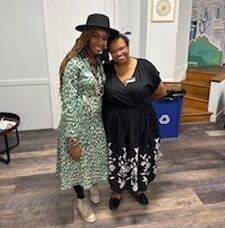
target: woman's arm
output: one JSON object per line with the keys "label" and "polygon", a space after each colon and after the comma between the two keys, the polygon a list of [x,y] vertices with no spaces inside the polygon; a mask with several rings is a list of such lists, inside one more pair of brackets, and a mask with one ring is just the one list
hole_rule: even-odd
{"label": "woman's arm", "polygon": [[162,81],[161,81],[154,93],[151,97],[151,100],[156,100],[160,99],[165,96],[167,95],[167,93],[165,87],[165,86]]}

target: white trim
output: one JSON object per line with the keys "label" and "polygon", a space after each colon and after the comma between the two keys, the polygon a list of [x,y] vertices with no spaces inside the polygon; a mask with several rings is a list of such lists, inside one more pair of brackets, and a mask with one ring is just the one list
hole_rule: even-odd
{"label": "white trim", "polygon": [[50,83],[48,78],[38,78],[34,79],[18,79],[0,80],[0,87],[6,87],[23,86],[27,86],[44,85],[49,85],[49,83]]}
{"label": "white trim", "polygon": [[114,10],[115,0],[105,0],[104,3],[104,12],[110,19],[110,26],[113,28],[115,28],[115,21],[114,14],[115,14]]}
{"label": "white trim", "polygon": [[44,0],[42,1],[43,7],[44,25],[45,29],[46,41],[46,45],[48,60],[48,68],[50,83],[50,95],[51,99],[52,119],[52,125],[54,129],[56,129],[58,125],[60,118],[61,112],[59,92],[59,76],[58,72],[59,66],[59,59],[56,57],[59,57],[61,53],[60,50],[60,45],[59,38],[60,40],[59,34],[60,34],[58,26],[59,24],[58,19],[59,21],[59,10],[60,6],[58,1],[50,0]]}
{"label": "white trim", "polygon": [[120,32],[120,19],[119,21],[120,15],[119,16],[120,9],[119,11],[120,7],[120,1],[118,0],[114,0],[114,24],[115,28],[117,28]]}
{"label": "white trim", "polygon": [[222,82],[211,82],[210,84],[209,101],[208,107],[208,111],[213,113],[210,118],[211,123],[212,122],[215,122],[220,118],[223,116],[225,110],[224,105],[224,90],[225,80]]}
{"label": "white trim", "polygon": [[174,78],[166,78],[166,80],[165,80],[161,78],[163,82],[177,82],[179,81],[175,81]]}
{"label": "white trim", "polygon": [[147,18],[145,26],[146,28],[146,45],[145,58],[149,60],[152,60],[152,56],[151,52],[150,52],[146,50],[151,50],[152,36],[152,23],[150,23],[150,20],[151,16],[149,12],[149,8],[150,10],[152,6],[152,1],[147,1],[147,10],[146,8],[147,14]]}
{"label": "white trim", "polygon": [[188,68],[187,63],[180,65],[175,67],[175,75],[174,80],[180,82],[186,79],[186,76],[187,66]]}
{"label": "white trim", "polygon": [[[142,38],[143,34],[140,33],[140,29],[141,13],[141,3],[140,1],[132,0],[131,2],[130,0],[131,7],[130,11],[131,19],[131,23],[129,27],[128,26],[128,30],[130,26],[131,37],[132,41],[131,48],[131,54],[135,56],[140,56],[140,38]],[[137,16],[132,16],[132,15],[136,15]]]}
{"label": "white trim", "polygon": [[216,123],[217,121],[218,120],[223,117],[225,110],[225,109],[220,110],[218,113],[216,113],[211,115],[210,118],[210,122]]}

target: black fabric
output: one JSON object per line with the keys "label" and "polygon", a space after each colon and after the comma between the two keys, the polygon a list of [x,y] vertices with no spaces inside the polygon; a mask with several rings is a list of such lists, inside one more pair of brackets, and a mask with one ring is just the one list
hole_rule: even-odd
{"label": "black fabric", "polygon": [[88,16],[86,23],[86,24],[79,25],[74,28],[79,31],[83,31],[88,28],[97,27],[105,29],[109,31],[110,35],[111,35],[115,36],[119,34],[119,31],[116,30],[112,28],[110,28],[110,23],[109,19],[106,15],[95,13],[97,14],[92,14]]}
{"label": "black fabric", "polygon": [[79,199],[84,199],[85,198],[84,191],[83,187],[79,185],[75,185],[74,188],[75,192],[76,192],[78,200]]}
{"label": "black fabric", "polygon": [[111,197],[109,202],[109,206],[110,210],[115,210],[119,207],[120,203],[120,199],[114,198]]}
{"label": "black fabric", "polygon": [[159,76],[159,73],[153,65],[149,61],[141,59],[138,59],[137,65],[131,81],[126,85],[123,84],[116,75],[115,71],[113,67],[113,62],[105,66],[106,79],[105,86],[105,90],[103,100],[103,119],[107,138],[109,153],[109,182],[113,191],[121,192],[121,190],[128,189],[135,192],[140,191],[146,191],[148,183],[154,179],[157,166],[156,162],[158,154],[159,140],[159,128],[157,119],[153,108],[150,101],[150,97],[157,88],[161,80]]}
{"label": "black fabric", "polygon": [[141,105],[149,103],[150,99],[150,95],[152,95],[157,88],[161,80],[159,76],[159,73],[153,65],[149,61],[142,59],[138,59],[137,65],[134,73],[133,77],[136,81],[132,83],[132,82],[127,85],[129,86],[124,86],[121,82],[116,75],[113,65],[114,65],[113,61],[109,64],[105,64],[104,67],[107,79],[106,79],[104,99],[106,98],[107,104],[114,106],[114,105],[118,106],[119,105],[123,107],[125,105],[129,107],[137,107]]}
{"label": "black fabric", "polygon": [[147,205],[149,203],[148,200],[148,199],[144,193],[137,194],[133,193],[132,194],[141,205]]}

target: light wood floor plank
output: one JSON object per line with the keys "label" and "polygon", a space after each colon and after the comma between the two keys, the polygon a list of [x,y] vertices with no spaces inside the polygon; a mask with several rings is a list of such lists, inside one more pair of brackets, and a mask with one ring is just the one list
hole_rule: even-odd
{"label": "light wood floor plank", "polygon": [[[170,228],[175,227],[184,228],[223,228],[225,223],[225,142],[223,132],[223,123],[219,124],[207,123],[209,124],[181,124],[179,137],[175,139],[162,140],[162,151],[164,155],[160,160],[158,173],[156,179],[150,184],[146,194],[150,201],[149,205],[143,207],[125,190],[121,204],[117,211],[109,211],[108,204],[111,192],[107,182],[101,183],[99,187],[101,195],[101,202],[96,205],[91,204],[97,216],[97,221],[93,224],[89,224],[82,220],[76,208],[77,201],[73,189],[66,191],[60,190],[58,181],[55,175],[57,131],[51,130],[45,130],[26,132],[20,132],[20,145],[11,152],[11,161],[9,165],[0,163],[0,228],[7,228],[73,228],[84,228],[88,227],[95,228],[117,227],[124,228],[143,228],[147,227],[156,228]],[[220,134],[207,134],[207,132],[217,132],[221,130]],[[85,194],[88,198],[88,190]]]}

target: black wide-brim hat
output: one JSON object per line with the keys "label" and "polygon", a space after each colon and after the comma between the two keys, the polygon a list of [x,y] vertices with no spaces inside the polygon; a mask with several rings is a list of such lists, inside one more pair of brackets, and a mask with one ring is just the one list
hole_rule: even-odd
{"label": "black wide-brim hat", "polygon": [[112,28],[110,28],[110,24],[109,19],[106,15],[100,14],[90,14],[87,19],[86,24],[76,26],[75,29],[82,32],[84,29],[94,27],[102,28],[107,30],[110,34],[114,36],[119,34],[120,33],[116,30]]}

